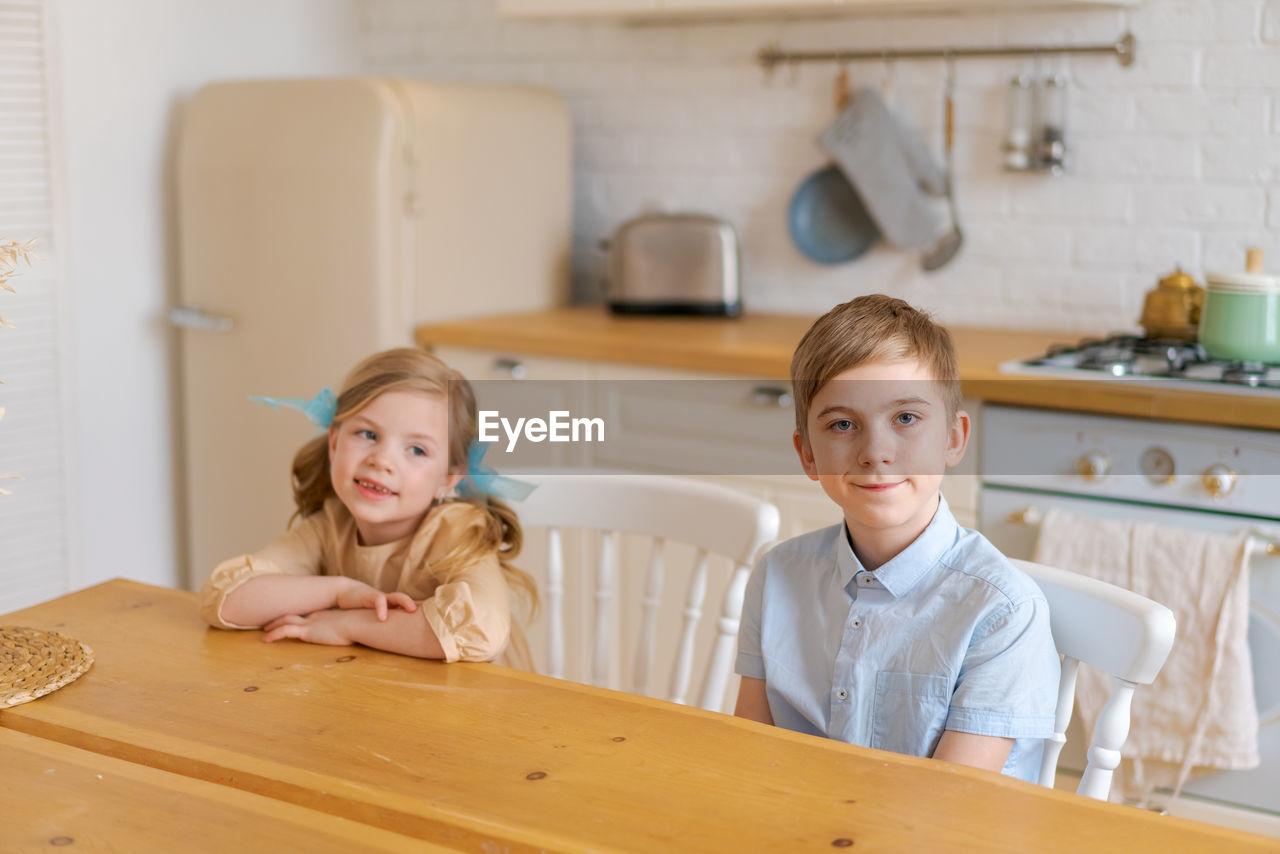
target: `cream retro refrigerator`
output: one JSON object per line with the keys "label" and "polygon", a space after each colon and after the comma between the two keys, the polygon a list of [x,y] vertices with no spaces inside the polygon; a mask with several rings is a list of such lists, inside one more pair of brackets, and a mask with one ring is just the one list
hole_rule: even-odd
{"label": "cream retro refrigerator", "polygon": [[283,531],[293,508],[289,483],[291,454],[317,429],[296,412],[275,413],[248,396],[310,397],[327,384],[335,388],[355,361],[381,348],[413,344],[413,329],[421,322],[545,307],[567,299],[570,234],[571,159],[569,118],[561,100],[546,90],[523,87],[364,77],[360,78],[226,82],[201,88],[182,110],[177,165],[179,268],[178,302],[170,318],[181,330],[182,442],[188,584],[200,585],[218,560],[256,548]]}

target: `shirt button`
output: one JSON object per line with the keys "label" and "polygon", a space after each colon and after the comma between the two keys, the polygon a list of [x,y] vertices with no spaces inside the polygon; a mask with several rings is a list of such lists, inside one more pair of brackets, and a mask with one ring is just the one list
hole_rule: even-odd
{"label": "shirt button", "polygon": [[836,692],[838,697],[841,701],[847,699],[848,695],[848,691],[844,689],[840,689]]}
{"label": "shirt button", "polygon": [[861,618],[855,617],[850,624],[851,627],[856,629],[861,628],[863,622]]}

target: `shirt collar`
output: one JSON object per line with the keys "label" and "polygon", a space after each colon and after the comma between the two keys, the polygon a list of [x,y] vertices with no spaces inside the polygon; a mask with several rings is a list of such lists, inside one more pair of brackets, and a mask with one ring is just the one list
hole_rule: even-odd
{"label": "shirt collar", "polygon": [[[901,552],[874,571],[874,576],[892,596],[897,597],[908,592],[937,565],[943,556],[956,542],[959,527],[944,497],[940,495],[938,507],[932,520],[923,532]],[[859,572],[866,571],[852,549],[846,526],[842,524],[837,553],[837,569],[841,586],[846,588]]]}

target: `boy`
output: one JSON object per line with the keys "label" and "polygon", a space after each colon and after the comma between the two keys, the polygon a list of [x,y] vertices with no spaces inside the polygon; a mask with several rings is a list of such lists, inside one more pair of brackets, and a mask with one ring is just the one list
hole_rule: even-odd
{"label": "boy", "polygon": [[843,511],[843,523],[785,541],[763,557],[748,582],[735,669],[742,677],[735,714],[798,731],[881,749],[977,766],[1035,782],[1044,738],[1052,735],[1059,669],[1044,595],[979,533],[958,526],[939,490],[945,469],[959,463],[970,435],[970,417],[961,410],[957,361],[948,332],[906,302],[876,294],[839,305],[817,320],[798,345],[790,368],[798,421],[793,440],[804,470]]}

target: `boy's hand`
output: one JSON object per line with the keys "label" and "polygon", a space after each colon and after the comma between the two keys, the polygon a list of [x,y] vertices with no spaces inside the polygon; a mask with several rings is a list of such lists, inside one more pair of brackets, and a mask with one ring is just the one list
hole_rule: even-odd
{"label": "boy's hand", "polygon": [[[294,638],[310,643],[329,645],[350,645],[354,642],[347,630],[350,619],[356,612],[348,610],[329,609],[315,612],[304,616],[296,615],[288,615],[282,616],[264,626],[263,642],[273,642],[287,638]],[[381,619],[385,619],[385,612]]]}
{"label": "boy's hand", "polygon": [[397,592],[385,594],[370,585],[351,579],[344,579],[347,583],[341,586],[335,599],[335,606],[340,609],[372,609],[379,621],[386,621],[389,607],[397,607],[411,613],[417,610],[418,604],[405,593]]}

